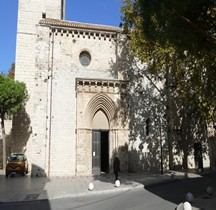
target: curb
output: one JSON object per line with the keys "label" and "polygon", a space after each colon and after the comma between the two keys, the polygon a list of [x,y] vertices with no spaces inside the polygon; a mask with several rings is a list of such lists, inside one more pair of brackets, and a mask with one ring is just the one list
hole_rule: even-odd
{"label": "curb", "polygon": [[[109,194],[113,193],[122,192],[131,191],[129,190],[144,188],[144,185],[142,184],[136,184],[138,185],[133,185],[129,187],[120,187],[112,189],[96,190],[95,191],[93,190],[91,191],[89,190],[85,192],[77,193],[71,193],[63,195],[55,196],[54,196],[48,199],[51,200],[63,198],[72,198],[83,197],[87,197],[95,195],[104,194]],[[41,199],[39,195],[39,199],[37,200]]]}

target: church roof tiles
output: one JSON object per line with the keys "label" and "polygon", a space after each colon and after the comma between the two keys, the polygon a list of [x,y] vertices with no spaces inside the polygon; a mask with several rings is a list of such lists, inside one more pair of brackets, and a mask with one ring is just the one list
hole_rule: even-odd
{"label": "church roof tiles", "polygon": [[38,23],[42,24],[54,26],[64,27],[73,28],[85,29],[92,30],[106,31],[113,32],[121,32],[122,30],[121,28],[113,26],[103,25],[98,24],[94,24],[79,22],[63,20],[55,19],[50,19],[46,18],[48,19],[43,19]]}

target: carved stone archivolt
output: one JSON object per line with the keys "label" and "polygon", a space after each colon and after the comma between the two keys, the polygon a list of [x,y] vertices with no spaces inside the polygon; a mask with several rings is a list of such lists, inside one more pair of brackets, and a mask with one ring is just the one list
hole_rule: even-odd
{"label": "carved stone archivolt", "polygon": [[118,109],[117,101],[121,98],[121,94],[126,90],[127,82],[123,81],[113,80],[97,80],[93,79],[87,80],[81,79],[77,79],[76,84],[77,99],[79,104],[77,108],[79,110],[78,114],[82,114],[82,119],[78,117],[82,122],[77,126],[79,127],[91,129],[91,125],[94,117],[96,113],[100,110],[105,114],[109,123],[110,130],[115,127],[114,122],[114,118],[117,116],[116,113]]}

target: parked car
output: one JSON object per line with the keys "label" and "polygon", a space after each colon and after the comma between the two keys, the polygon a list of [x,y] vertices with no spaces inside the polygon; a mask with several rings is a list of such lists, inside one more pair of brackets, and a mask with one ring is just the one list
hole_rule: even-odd
{"label": "parked car", "polygon": [[6,176],[7,178],[10,174],[12,175],[16,174],[20,174],[24,176],[24,175],[28,173],[28,162],[26,157],[25,154],[19,153],[12,153],[10,157],[8,158],[6,168]]}

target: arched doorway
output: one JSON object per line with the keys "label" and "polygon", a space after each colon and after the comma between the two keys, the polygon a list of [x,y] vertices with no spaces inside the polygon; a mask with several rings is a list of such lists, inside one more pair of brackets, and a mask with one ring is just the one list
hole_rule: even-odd
{"label": "arched doorway", "polygon": [[109,123],[106,114],[100,109],[95,115],[93,119],[92,126],[92,173],[95,174],[100,174],[101,172],[108,173],[109,171]]}
{"label": "arched doorway", "polygon": [[127,120],[123,119],[120,113],[122,108],[119,104],[119,100],[121,99],[120,93],[125,89],[126,83],[114,80],[91,80],[77,79],[77,107],[76,136],[76,174],[79,175],[100,174],[102,172],[109,172],[112,168],[112,163],[115,152],[118,152],[121,157],[121,161],[127,168],[127,152],[120,152],[117,150],[128,143],[128,127]]}

